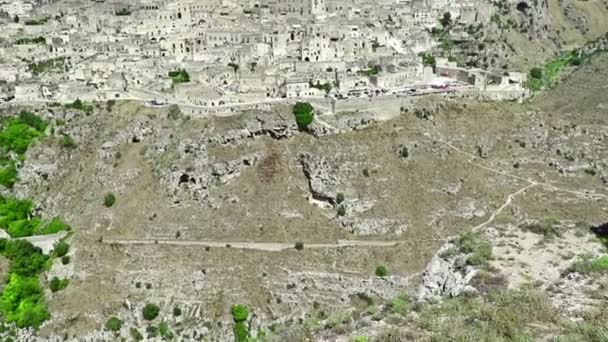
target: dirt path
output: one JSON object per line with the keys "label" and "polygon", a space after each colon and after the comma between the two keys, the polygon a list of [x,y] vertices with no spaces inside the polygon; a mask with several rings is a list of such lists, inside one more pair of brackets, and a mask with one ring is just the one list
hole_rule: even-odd
{"label": "dirt path", "polygon": [[[567,189],[557,187],[549,183],[539,182],[532,179],[528,179],[509,173],[505,171],[486,166],[475,162],[478,157],[475,155],[459,148],[450,143],[446,137],[435,128],[435,131],[441,138],[440,142],[444,144],[454,151],[469,157],[467,163],[479,168],[517,180],[528,183],[528,185],[508,195],[505,203],[495,210],[486,221],[472,228],[473,232],[479,230],[491,223],[506,208],[510,205],[514,197],[536,186],[540,186],[549,189],[568,193],[588,199],[604,199],[608,200],[608,195],[583,192]],[[432,139],[431,136],[424,134],[428,139]]]}
{"label": "dirt path", "polygon": [[[295,243],[278,243],[256,242],[241,242],[219,241],[185,240],[162,240],[134,239],[130,240],[112,239],[104,239],[103,243],[109,244],[128,245],[151,245],[156,244],[186,246],[195,246],[221,248],[234,248],[276,252],[295,248]],[[343,247],[392,247],[402,242],[398,240],[386,241],[345,240],[338,240],[334,243],[319,243],[305,244],[303,248],[308,249],[338,248]]]}

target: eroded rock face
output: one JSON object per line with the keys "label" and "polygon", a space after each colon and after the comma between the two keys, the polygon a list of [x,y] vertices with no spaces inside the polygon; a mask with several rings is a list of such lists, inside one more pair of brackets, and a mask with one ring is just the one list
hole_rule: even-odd
{"label": "eroded rock face", "polygon": [[388,234],[401,235],[407,230],[407,226],[397,220],[376,218],[358,218],[344,218],[340,220],[341,226],[348,231],[356,235],[384,235]]}
{"label": "eroded rock face", "polygon": [[335,204],[337,193],[341,191],[340,187],[343,183],[343,179],[348,171],[344,169],[344,165],[339,166],[336,162],[331,161],[327,158],[320,156],[316,156],[308,153],[304,153],[300,156],[300,160],[304,172],[309,182],[309,187],[313,198]]}
{"label": "eroded rock face", "polygon": [[297,126],[293,117],[287,114],[277,113],[260,113],[249,119],[244,123],[245,127],[241,129],[233,129],[219,133],[209,138],[207,142],[220,145],[237,145],[243,142],[244,139],[254,138],[260,136],[266,135],[276,139],[282,139],[292,137],[297,131]]}
{"label": "eroded rock face", "polygon": [[438,251],[427,266],[423,273],[423,282],[419,289],[417,296],[419,300],[429,300],[437,297],[452,296],[457,296],[466,293],[475,293],[478,291],[473,287],[468,285],[478,271],[474,268],[470,266],[463,266],[464,263],[461,256],[446,257],[445,252],[456,247],[453,243],[448,242]]}
{"label": "eroded rock face", "polygon": [[[166,141],[157,145],[150,153],[150,158],[154,160],[161,159],[160,165],[156,167],[162,184],[166,186],[169,195],[175,203],[185,199],[190,199],[199,201],[209,199],[210,191],[215,187],[227,184],[239,177],[242,169],[255,165],[258,159],[258,154],[245,155],[233,160],[215,162],[208,152],[206,144],[202,139],[185,139],[174,143]],[[162,159],[168,159],[168,165],[163,165]]]}

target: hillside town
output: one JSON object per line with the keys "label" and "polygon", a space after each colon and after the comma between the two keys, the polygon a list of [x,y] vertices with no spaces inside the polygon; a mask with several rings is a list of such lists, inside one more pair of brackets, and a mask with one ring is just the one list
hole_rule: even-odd
{"label": "hillside town", "polygon": [[0,103],[96,101],[131,99],[145,101],[153,105],[177,104],[198,113],[233,111],[240,107],[308,98],[335,102],[363,98],[373,101],[379,97],[396,97],[440,92],[451,93],[460,92],[495,100],[523,100],[528,94],[525,73],[503,71],[495,72],[465,65],[460,61],[436,53],[440,44],[435,33],[442,30],[462,40],[475,40],[475,31],[490,21],[495,9],[490,3],[476,0],[459,1],[447,0],[318,0],[228,1],[224,0],[194,1],[94,1],[86,3],[71,1],[39,4],[25,0],[4,0],[0,5],[2,32],[0,36]]}

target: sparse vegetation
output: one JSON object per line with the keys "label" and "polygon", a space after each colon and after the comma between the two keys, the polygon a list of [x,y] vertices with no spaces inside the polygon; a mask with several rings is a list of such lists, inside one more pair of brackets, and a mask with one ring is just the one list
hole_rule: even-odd
{"label": "sparse vegetation", "polygon": [[456,250],[451,251],[447,251],[445,257],[446,257],[454,253],[461,253],[468,254],[467,260],[467,264],[477,266],[485,265],[492,257],[492,247],[490,243],[482,239],[479,233],[467,232],[460,235],[454,242]]}
{"label": "sparse vegetation", "polygon": [[56,57],[58,58],[53,58],[28,64],[28,70],[35,76],[50,72],[58,72],[67,71],[68,66],[67,66],[65,57]]}
{"label": "sparse vegetation", "polygon": [[298,250],[303,250],[304,248],[304,243],[300,241],[299,241],[295,243],[295,249]]}
{"label": "sparse vegetation", "polygon": [[546,238],[561,237],[561,233],[559,231],[556,226],[560,223],[557,219],[549,217],[539,222],[526,223],[519,226],[522,230],[529,231],[533,233],[542,235]]}
{"label": "sparse vegetation", "polygon": [[320,90],[324,90],[326,94],[330,92],[332,88],[331,84],[330,83],[326,83],[322,84],[321,83],[317,81],[316,85],[312,83],[312,80],[309,85],[310,85],[311,88],[315,88]]}
{"label": "sparse vegetation", "polygon": [[28,38],[20,38],[15,41],[15,44],[19,45],[30,44],[46,44],[46,38],[39,36],[40,37]]}
{"label": "sparse vegetation", "polygon": [[82,111],[88,113],[92,113],[94,108],[92,104],[87,103],[77,98],[76,100],[71,103],[65,105],[66,110],[67,109],[72,109]]}
{"label": "sparse vegetation", "polygon": [[567,66],[579,66],[589,57],[582,54],[577,50],[571,50],[573,51],[565,52],[555,59],[548,61],[543,67],[535,67],[530,70],[528,84],[529,88],[533,91],[538,91],[551,88],[557,84],[561,73]]}
{"label": "sparse vegetation", "polygon": [[114,15],[119,16],[127,16],[131,15],[131,11],[127,8],[122,8],[114,13],[116,14]]}
{"label": "sparse vegetation", "polygon": [[391,301],[390,305],[390,309],[392,313],[403,316],[406,316],[407,314],[410,310],[410,301],[409,297],[405,296],[398,296]]}
{"label": "sparse vegetation", "polygon": [[577,273],[590,275],[591,274],[604,274],[608,273],[608,256],[602,256],[595,258],[588,255],[583,255],[569,267],[567,271],[570,273],[576,272]]}
{"label": "sparse vegetation", "polygon": [[522,291],[500,291],[489,294],[486,298],[459,297],[446,299],[438,304],[428,306],[422,310],[420,324],[424,329],[436,336],[436,341],[523,341],[534,340],[539,331],[538,327],[557,323],[559,319],[555,309],[551,305],[549,300],[538,293]]}
{"label": "sparse vegetation", "polygon": [[77,148],[77,145],[74,140],[71,136],[67,134],[63,134],[62,137],[61,142],[61,146],[67,149],[73,149]]}

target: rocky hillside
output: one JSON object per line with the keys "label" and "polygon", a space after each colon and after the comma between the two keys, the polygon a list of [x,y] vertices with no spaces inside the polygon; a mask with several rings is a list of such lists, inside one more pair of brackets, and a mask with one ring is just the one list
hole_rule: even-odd
{"label": "rocky hillside", "polygon": [[[190,118],[175,108],[151,107],[132,102],[98,104],[82,109],[48,106],[29,109],[48,123],[44,134],[28,149],[18,166],[18,182],[4,194],[35,200],[32,212],[44,219],[59,215],[72,227],[68,262],[57,259],[40,275],[50,316],[36,333],[38,340],[111,341],[119,339],[231,341],[234,337],[282,341],[315,340],[340,341],[467,340],[471,341],[546,340],[559,336],[586,341],[604,339],[606,268],[605,225],[608,220],[608,136],[604,79],[608,76],[608,57],[597,55],[553,89],[527,103],[481,103],[463,99],[425,97],[391,121],[378,121],[367,113],[317,115],[309,132],[298,131],[289,107],[219,118]],[[59,291],[47,289],[53,277],[70,280]],[[20,108],[9,108],[3,114],[12,116]]]}

